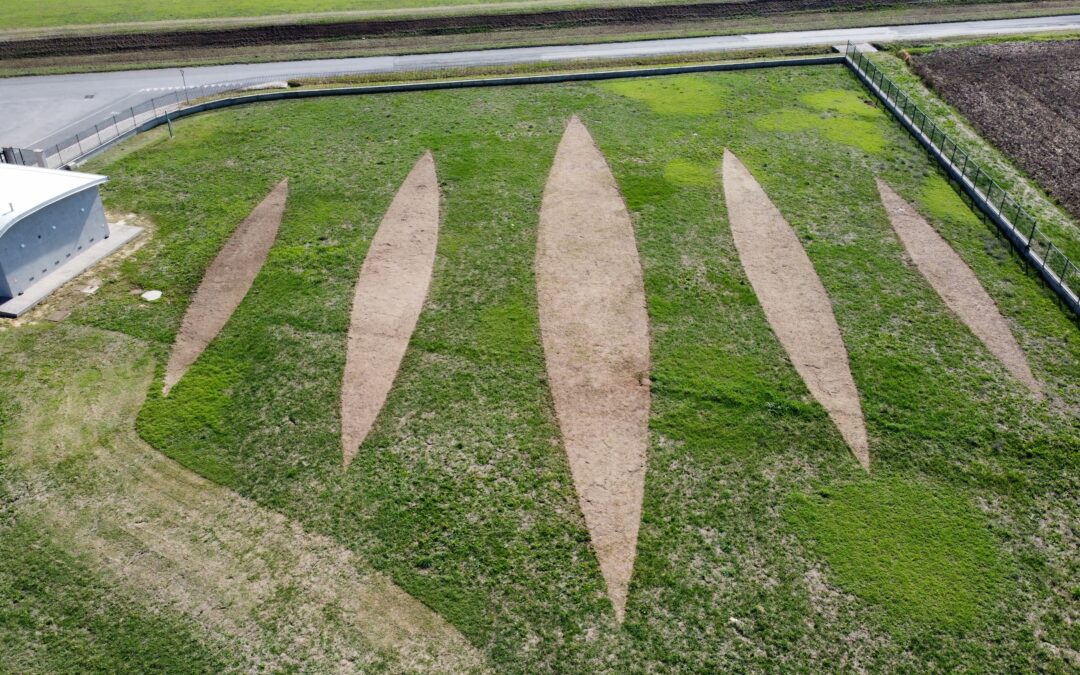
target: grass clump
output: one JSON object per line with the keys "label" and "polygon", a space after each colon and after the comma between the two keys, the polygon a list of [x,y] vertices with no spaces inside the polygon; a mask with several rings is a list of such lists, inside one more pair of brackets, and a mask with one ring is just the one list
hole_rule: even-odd
{"label": "grass clump", "polygon": [[601,85],[602,88],[628,98],[645,103],[653,112],[663,115],[709,115],[727,107],[729,96],[727,88],[714,77],[691,75],[671,78],[634,78],[610,81]]}
{"label": "grass clump", "polygon": [[676,159],[666,164],[664,171],[664,178],[671,183],[683,186],[705,186],[713,184],[719,179],[715,168],[708,165],[696,163],[682,159]]}
{"label": "grass clump", "polygon": [[894,618],[951,630],[972,628],[997,615],[994,606],[1009,599],[1006,568],[985,517],[962,496],[946,489],[928,487],[895,477],[878,477],[855,483],[823,489],[812,495],[798,494],[788,500],[786,516],[789,523],[826,560],[836,585],[879,607]]}
{"label": "grass clump", "polygon": [[755,123],[760,130],[790,134],[794,134],[814,129],[831,141],[845,144],[871,154],[883,152],[887,144],[878,126],[866,120],[849,117],[837,117],[826,114],[796,109],[787,109],[773,112],[759,117]]}
{"label": "grass clump", "polygon": [[927,175],[919,191],[919,202],[936,219],[949,221],[956,224],[972,227],[978,227],[980,220],[944,177],[936,173]]}
{"label": "grass clump", "polygon": [[832,112],[849,116],[868,118],[880,117],[883,113],[866,94],[840,89],[832,89],[828,90],[805,93],[798,98],[801,102],[814,109],[825,112]]}

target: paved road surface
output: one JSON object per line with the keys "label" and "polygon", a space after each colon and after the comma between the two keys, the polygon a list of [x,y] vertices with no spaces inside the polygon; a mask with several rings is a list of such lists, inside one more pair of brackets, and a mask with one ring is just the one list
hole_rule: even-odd
{"label": "paved road surface", "polygon": [[[761,49],[869,42],[907,41],[1054,31],[1080,31],[1080,14],[1066,16],[772,33],[614,43],[502,49],[414,55],[229,65],[187,68],[184,76],[193,96],[219,83],[263,81],[318,74],[373,73],[454,67],[504,65],[569,60],[649,56],[710,51]],[[109,113],[183,87],[179,69],[157,69],[129,71],[0,79],[0,146],[41,147],[69,135]]]}

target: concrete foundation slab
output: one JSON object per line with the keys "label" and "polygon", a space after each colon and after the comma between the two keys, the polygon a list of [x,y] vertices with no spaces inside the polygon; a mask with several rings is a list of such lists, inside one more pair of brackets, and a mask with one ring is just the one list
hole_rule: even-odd
{"label": "concrete foundation slab", "polygon": [[26,312],[53,292],[120,248],[142,232],[142,228],[131,226],[124,223],[114,223],[109,226],[110,236],[100,240],[63,264],[38,282],[29,287],[20,295],[0,304],[0,317],[15,318]]}

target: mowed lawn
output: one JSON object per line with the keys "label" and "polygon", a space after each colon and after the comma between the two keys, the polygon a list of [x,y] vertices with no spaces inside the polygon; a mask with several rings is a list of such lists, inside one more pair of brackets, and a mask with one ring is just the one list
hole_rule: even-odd
{"label": "mowed lawn", "polygon": [[[766,671],[1067,671],[1080,642],[1077,632],[1080,412],[1080,345],[1076,324],[949,187],[906,133],[869,100],[852,76],[838,65],[579,84],[327,99],[246,107],[179,121],[171,141],[161,130],[87,168],[109,174],[106,205],[152,218],[154,238],[62,325],[38,330],[37,339],[64,349],[71,323],[127,334],[158,359],[157,380],[137,421],[141,436],[172,459],[356,551],[456,627],[502,672]],[[546,382],[533,273],[537,221],[544,183],[566,121],[576,112],[604,151],[633,217],[644,271],[652,340],[652,414],[643,521],[625,625],[617,626],[577,503]],[[821,407],[811,398],[774,336],[740,266],[729,230],[718,169],[725,146],[740,156],[797,231],[831,298],[862,399],[871,441],[873,475],[864,474]],[[369,242],[398,186],[421,154],[432,150],[443,195],[442,229],[430,295],[386,408],[347,472],[341,469],[339,394],[352,289]],[[1037,403],[946,308],[904,255],[876,195],[875,176],[884,178],[926,215],[977,274],[1011,325],[1049,399]],[[235,227],[283,176],[290,179],[288,210],[269,260],[229,324],[166,399],[158,394],[168,351],[200,276]],[[162,289],[163,301],[145,304],[132,289]]]}
{"label": "mowed lawn", "polygon": [[63,0],[44,0],[37,2],[26,0],[7,0],[0,18],[0,29],[34,28],[56,26],[247,17],[357,11],[385,12],[389,10],[452,10],[457,7],[498,9],[502,6],[524,6],[534,9],[553,7],[581,7],[614,5],[676,4],[677,0],[429,0],[238,0],[217,3],[213,0],[190,0],[186,2],[168,2],[164,0],[84,0],[74,3]]}

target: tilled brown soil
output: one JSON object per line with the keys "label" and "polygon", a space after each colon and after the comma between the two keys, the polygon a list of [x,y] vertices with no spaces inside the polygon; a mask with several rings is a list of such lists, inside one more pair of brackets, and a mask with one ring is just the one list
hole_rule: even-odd
{"label": "tilled brown soil", "polygon": [[[614,7],[536,12],[488,14],[324,23],[300,23],[200,30],[145,32],[41,38],[0,42],[0,59],[80,55],[183,48],[234,47],[367,37],[380,37],[410,35],[433,35],[462,32],[480,32],[516,29],[557,28],[570,26],[678,22],[691,20],[775,15],[796,12],[830,10],[847,11],[918,5],[941,4],[942,0],[888,0],[881,2],[866,0],[742,0],[733,2],[715,2],[633,7]],[[961,0],[960,4],[976,4],[986,0]]]}
{"label": "tilled brown soil", "polygon": [[1080,39],[1055,42],[1023,42],[943,49],[915,59],[915,69],[934,90],[969,119],[979,132],[1007,154],[1075,217],[1080,218]]}

